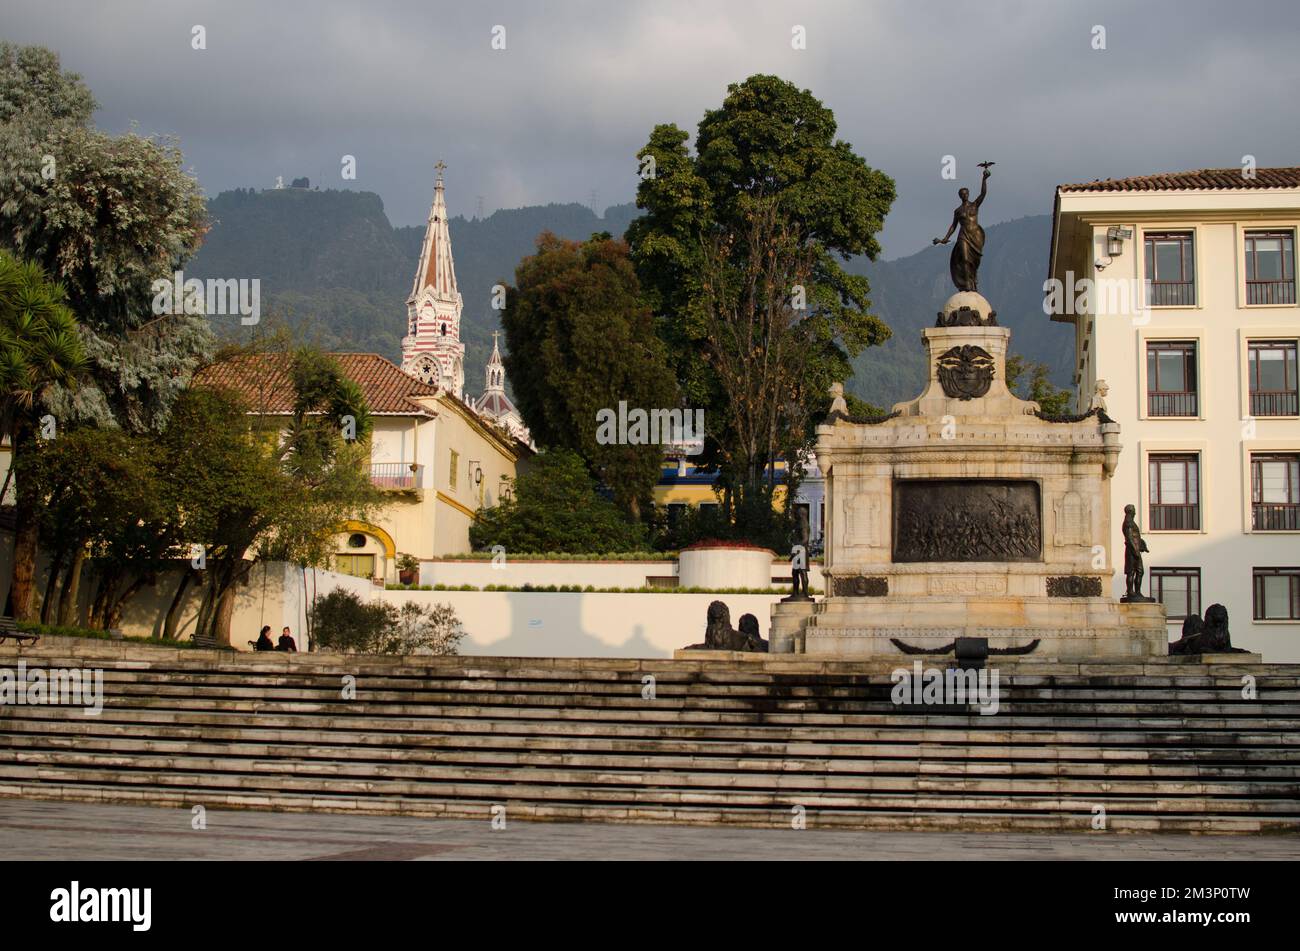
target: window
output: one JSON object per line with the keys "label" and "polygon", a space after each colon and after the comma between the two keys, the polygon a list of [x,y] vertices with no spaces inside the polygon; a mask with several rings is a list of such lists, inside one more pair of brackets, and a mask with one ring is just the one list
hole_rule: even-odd
{"label": "window", "polygon": [[1189,232],[1147,232],[1145,238],[1146,298],[1148,306],[1195,306],[1195,285],[1193,243],[1193,233]]}
{"label": "window", "polygon": [[1197,345],[1195,341],[1149,341],[1147,345],[1147,371],[1148,415],[1154,417],[1174,417],[1196,416],[1198,412],[1197,359]]}
{"label": "window", "polygon": [[1300,568],[1254,568],[1253,617],[1257,620],[1300,620]]}
{"label": "window", "polygon": [[667,522],[669,529],[674,528],[679,524],[685,513],[687,508],[686,503],[670,503],[666,506],[667,512]]}
{"label": "window", "polygon": [[1151,573],[1151,592],[1156,601],[1163,603],[1165,607],[1167,620],[1176,620],[1180,621],[1193,614],[1200,615],[1200,568],[1152,568]]}
{"label": "window", "polygon": [[458,479],[459,453],[454,450],[450,450],[449,488],[453,491],[457,489]]}
{"label": "window", "polygon": [[353,548],[364,548],[367,543],[367,537],[362,533],[352,533],[349,537],[347,543],[348,547]]}
{"label": "window", "polygon": [[1246,231],[1245,236],[1245,249],[1247,305],[1282,305],[1295,303],[1294,250],[1294,235],[1291,230],[1278,231]]}
{"label": "window", "polygon": [[375,576],[375,557],[372,553],[367,555],[359,554],[337,554],[335,558],[336,570],[341,573],[356,577],[369,579]]}
{"label": "window", "polygon": [[1289,416],[1300,415],[1300,391],[1297,386],[1297,341],[1249,341],[1248,346],[1248,367],[1251,416]]}
{"label": "window", "polygon": [[1199,456],[1195,454],[1153,454],[1148,457],[1149,471],[1149,530],[1196,531],[1200,529],[1199,506]]}
{"label": "window", "polygon": [[1252,529],[1256,531],[1300,531],[1300,454],[1261,454],[1251,453]]}

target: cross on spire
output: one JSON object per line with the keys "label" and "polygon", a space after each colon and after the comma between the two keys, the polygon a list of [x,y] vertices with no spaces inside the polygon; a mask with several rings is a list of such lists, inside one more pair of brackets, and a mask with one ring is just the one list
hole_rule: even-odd
{"label": "cross on spire", "polygon": [[441,184],[443,180],[443,172],[447,167],[443,161],[441,159],[434,165],[437,173],[437,183]]}

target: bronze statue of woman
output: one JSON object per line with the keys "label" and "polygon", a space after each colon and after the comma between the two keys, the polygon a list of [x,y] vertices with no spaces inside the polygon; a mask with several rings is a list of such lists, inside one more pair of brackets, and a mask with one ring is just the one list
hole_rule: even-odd
{"label": "bronze statue of woman", "polygon": [[978,210],[986,195],[991,162],[979,163],[983,170],[980,193],[974,201],[969,201],[969,190],[964,187],[958,190],[962,203],[954,212],[952,223],[944,237],[933,239],[933,244],[947,244],[954,231],[959,231],[950,259],[950,270],[952,281],[959,291],[978,292],[977,273],[981,261],[985,237],[984,231],[978,222]]}

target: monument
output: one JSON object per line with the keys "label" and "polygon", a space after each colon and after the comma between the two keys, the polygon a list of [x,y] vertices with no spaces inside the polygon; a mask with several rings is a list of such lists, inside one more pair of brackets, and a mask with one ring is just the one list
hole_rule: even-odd
{"label": "monument", "polygon": [[1167,641],[1163,606],[1139,595],[1119,602],[1108,594],[1114,572],[1110,512],[1111,479],[1120,453],[1120,429],[1096,402],[1082,415],[1048,417],[1036,403],[1020,399],[1006,385],[1006,367],[1010,330],[998,325],[992,305],[976,290],[985,237],[976,217],[987,192],[990,163],[984,163],[980,197],[970,202],[966,188],[944,243],[959,230],[949,269],[957,289],[922,336],[929,369],[925,391],[881,417],[854,418],[838,406],[817,431],[816,453],[826,477],[825,598],[813,605],[790,600],[773,606],[771,650],[839,658],[874,657],[949,651],[958,639],[985,639],[989,652],[1044,658],[1139,657],[1164,655]]}

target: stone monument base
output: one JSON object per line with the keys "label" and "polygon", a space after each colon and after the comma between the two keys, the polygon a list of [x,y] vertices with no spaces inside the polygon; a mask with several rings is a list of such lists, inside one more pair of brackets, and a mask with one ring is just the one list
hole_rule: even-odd
{"label": "stone monument base", "polygon": [[769,636],[769,652],[773,654],[804,653],[803,635],[805,622],[813,616],[817,602],[811,601],[782,601],[772,606]]}
{"label": "stone monument base", "polygon": [[941,650],[960,637],[987,638],[991,649],[1012,650],[1029,659],[1145,658],[1167,654],[1168,637],[1163,604],[1156,603],[1121,604],[1106,597],[1019,597],[1000,595],[950,595],[942,597],[837,598],[820,604],[802,630],[802,654],[827,658],[904,657],[910,649]]}

